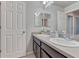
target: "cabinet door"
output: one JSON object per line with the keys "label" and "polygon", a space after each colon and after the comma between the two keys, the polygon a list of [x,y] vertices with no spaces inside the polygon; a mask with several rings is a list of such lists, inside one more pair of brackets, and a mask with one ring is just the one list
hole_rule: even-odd
{"label": "cabinet door", "polygon": [[40,44],[39,38],[38,40],[36,37],[33,37],[34,40],[39,46]]}
{"label": "cabinet door", "polygon": [[34,47],[33,48],[35,56],[38,58],[40,58],[40,47],[38,46],[39,45],[34,42],[33,46],[34,44]]}
{"label": "cabinet door", "polygon": [[37,44],[37,53],[36,53],[38,58],[40,58],[40,48]]}
{"label": "cabinet door", "polygon": [[49,47],[49,46],[43,43],[42,42],[42,47],[41,45],[42,49],[43,49],[49,54],[51,54],[49,55],[55,58],[66,58],[66,57],[54,49]]}
{"label": "cabinet door", "polygon": [[35,42],[33,42],[33,50],[36,57],[36,53],[37,47]]}
{"label": "cabinet door", "polygon": [[44,58],[49,58],[49,57],[42,49],[41,51],[41,57]]}

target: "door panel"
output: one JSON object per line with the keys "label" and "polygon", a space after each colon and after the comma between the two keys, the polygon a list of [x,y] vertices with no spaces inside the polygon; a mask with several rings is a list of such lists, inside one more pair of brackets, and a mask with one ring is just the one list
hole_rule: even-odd
{"label": "door panel", "polygon": [[8,30],[12,30],[12,11],[8,11],[10,12],[6,12],[6,21],[7,19],[6,24],[6,29]]}
{"label": "door panel", "polygon": [[23,16],[20,12],[18,15],[17,13],[17,29],[22,29],[23,27],[23,21],[22,23]]}
{"label": "door panel", "polygon": [[[5,28],[6,34],[5,32],[6,42],[6,56],[13,54],[12,53],[12,41],[13,39],[12,38],[13,34],[12,29],[13,31],[12,27],[12,23],[13,25],[12,20],[13,20],[12,17],[13,11],[9,8],[12,8],[12,2],[8,2],[10,3],[6,3],[6,18],[5,22],[6,22]],[[10,5],[10,6],[9,7],[9,5]]]}
{"label": "door panel", "polygon": [[[3,34],[1,39],[4,44],[1,45],[5,47],[2,47],[2,49],[0,49],[5,51],[2,51],[1,57],[20,57],[25,55],[26,53],[26,30],[25,15],[25,3],[23,2],[13,2],[7,1],[9,2],[3,2],[2,6],[6,8],[2,8],[5,9],[5,13],[3,10],[2,14],[3,12],[2,18],[3,16],[5,17],[1,19],[2,23],[3,25],[4,23],[4,28],[2,25],[2,29],[4,30],[1,30],[5,32],[1,32],[5,35],[3,37]],[[2,38],[5,37],[5,39]]]}

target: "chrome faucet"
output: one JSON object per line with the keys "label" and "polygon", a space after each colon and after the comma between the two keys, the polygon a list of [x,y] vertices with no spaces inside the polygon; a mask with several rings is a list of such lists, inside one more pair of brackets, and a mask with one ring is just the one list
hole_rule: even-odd
{"label": "chrome faucet", "polygon": [[58,31],[50,31],[50,32],[51,37],[55,37],[53,38],[59,37]]}

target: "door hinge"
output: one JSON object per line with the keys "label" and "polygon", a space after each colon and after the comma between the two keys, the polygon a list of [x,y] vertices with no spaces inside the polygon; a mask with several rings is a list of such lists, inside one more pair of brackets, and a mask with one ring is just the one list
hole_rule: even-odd
{"label": "door hinge", "polygon": [[0,28],[1,30],[1,25]]}
{"label": "door hinge", "polygon": [[1,49],[0,52],[1,54]]}

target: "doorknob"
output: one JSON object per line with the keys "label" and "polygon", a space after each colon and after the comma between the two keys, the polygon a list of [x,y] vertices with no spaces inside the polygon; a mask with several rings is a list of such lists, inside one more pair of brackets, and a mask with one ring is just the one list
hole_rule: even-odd
{"label": "doorknob", "polygon": [[24,34],[25,32],[26,31],[21,32]]}
{"label": "doorknob", "polygon": [[1,54],[1,49],[0,52]]}

